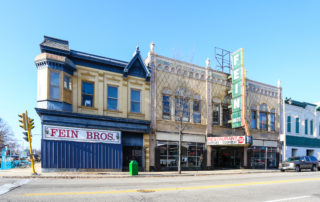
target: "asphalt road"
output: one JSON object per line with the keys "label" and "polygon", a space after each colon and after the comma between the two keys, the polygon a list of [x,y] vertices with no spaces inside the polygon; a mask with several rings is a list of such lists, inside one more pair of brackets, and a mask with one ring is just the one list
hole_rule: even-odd
{"label": "asphalt road", "polygon": [[[121,178],[81,179],[33,179],[29,180],[19,179],[8,179],[0,178],[0,201],[231,201],[235,202],[244,201],[320,201],[320,172],[303,172],[299,173],[291,172],[282,173],[278,173],[221,175],[199,176],[165,177],[143,177]],[[1,195],[1,189],[2,191],[11,186],[7,192]]]}

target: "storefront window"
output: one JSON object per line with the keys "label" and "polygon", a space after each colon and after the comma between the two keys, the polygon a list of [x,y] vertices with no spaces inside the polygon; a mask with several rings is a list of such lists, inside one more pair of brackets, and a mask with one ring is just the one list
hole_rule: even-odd
{"label": "storefront window", "polygon": [[267,168],[276,168],[277,166],[276,156],[277,152],[277,148],[273,147],[249,147],[248,150],[249,167],[256,169],[261,169],[265,168],[265,163],[267,163]]}
{"label": "storefront window", "polygon": [[[203,164],[204,154],[204,143],[182,142],[181,144],[181,163],[182,167],[199,167]],[[161,168],[172,167],[177,167],[178,165],[178,142],[168,141],[157,141],[157,149],[159,150],[160,160],[160,166]]]}

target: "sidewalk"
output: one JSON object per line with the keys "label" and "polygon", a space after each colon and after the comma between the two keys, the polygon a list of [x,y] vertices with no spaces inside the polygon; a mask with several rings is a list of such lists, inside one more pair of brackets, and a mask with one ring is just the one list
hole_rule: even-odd
{"label": "sidewalk", "polygon": [[274,170],[252,169],[239,169],[221,170],[199,171],[182,171],[181,175],[178,174],[177,171],[165,172],[139,172],[139,176],[130,176],[128,172],[51,172],[41,173],[41,167],[40,163],[35,164],[35,169],[38,175],[32,175],[32,171],[31,167],[25,168],[18,168],[7,170],[0,170],[0,178],[60,178],[64,179],[83,178],[117,178],[140,177],[166,177],[189,176],[195,176],[218,175],[243,174],[266,173],[279,172],[279,170]]}

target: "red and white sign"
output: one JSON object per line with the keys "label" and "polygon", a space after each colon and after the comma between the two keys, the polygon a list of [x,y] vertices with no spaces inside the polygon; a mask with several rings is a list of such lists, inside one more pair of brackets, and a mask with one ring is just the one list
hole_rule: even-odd
{"label": "red and white sign", "polygon": [[227,136],[225,137],[207,137],[207,144],[210,145],[242,145],[246,144],[246,136]]}
{"label": "red and white sign", "polygon": [[100,130],[94,129],[77,128],[73,127],[66,127],[47,125],[43,125],[43,139],[52,140],[76,141],[81,142],[95,142],[117,144],[121,144],[121,132],[119,131]]}

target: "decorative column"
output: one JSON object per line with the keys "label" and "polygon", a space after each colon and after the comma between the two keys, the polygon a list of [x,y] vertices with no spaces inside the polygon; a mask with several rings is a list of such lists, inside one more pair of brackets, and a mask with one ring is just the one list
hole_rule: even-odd
{"label": "decorative column", "polygon": [[[206,60],[206,72],[205,70],[206,76],[206,92],[207,110],[207,122],[206,136],[211,135],[212,133],[212,84],[210,81],[211,75],[210,64],[210,60],[208,57]],[[207,145],[206,147],[207,151],[207,167],[211,167],[212,166],[211,162],[212,162],[211,156],[212,150],[211,146]]]}
{"label": "decorative column", "polygon": [[155,158],[156,138],[156,96],[157,98],[156,89],[156,63],[154,59],[155,55],[154,50],[155,44],[152,42],[150,45],[150,50],[148,54],[148,58],[147,58],[149,65],[149,67],[151,67],[150,89],[150,97],[151,95],[150,101],[151,105],[150,106],[151,130],[149,138],[150,141],[149,150],[150,157],[149,162],[149,168],[151,167],[155,168]]}

